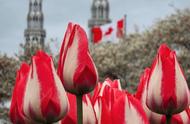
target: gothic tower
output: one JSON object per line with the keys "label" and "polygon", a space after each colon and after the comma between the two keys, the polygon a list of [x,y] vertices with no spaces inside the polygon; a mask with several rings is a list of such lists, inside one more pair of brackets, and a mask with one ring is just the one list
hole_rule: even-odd
{"label": "gothic tower", "polygon": [[45,30],[43,28],[43,23],[44,19],[42,9],[42,0],[30,0],[29,3],[29,10],[27,18],[27,28],[24,33],[25,37],[26,44],[30,44],[32,42],[40,43],[42,49],[44,46],[44,42],[46,34]]}
{"label": "gothic tower", "polygon": [[88,22],[89,32],[89,39],[92,40],[92,32],[91,34],[92,27],[97,26],[103,25],[111,22],[110,18],[109,17],[109,13],[110,9],[108,0],[93,0],[93,2],[91,8],[91,18]]}

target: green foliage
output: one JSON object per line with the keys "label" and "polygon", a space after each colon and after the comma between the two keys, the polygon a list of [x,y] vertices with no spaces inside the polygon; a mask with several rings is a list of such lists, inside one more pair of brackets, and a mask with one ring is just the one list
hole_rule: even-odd
{"label": "green foliage", "polygon": [[16,73],[16,71],[18,67],[18,61],[15,59],[11,57],[9,57],[6,55],[0,55],[0,102],[2,98],[6,97],[10,97],[11,95],[11,93],[15,79]]}
{"label": "green foliage", "polygon": [[49,42],[46,43],[44,47],[39,43],[41,42],[37,42],[33,41],[35,42],[29,42],[24,44],[20,44],[20,48],[21,48],[19,53],[17,54],[16,55],[20,62],[24,62],[22,61],[29,63],[30,65],[31,61],[31,57],[39,50],[43,50],[47,52],[48,54],[52,54],[50,47]]}

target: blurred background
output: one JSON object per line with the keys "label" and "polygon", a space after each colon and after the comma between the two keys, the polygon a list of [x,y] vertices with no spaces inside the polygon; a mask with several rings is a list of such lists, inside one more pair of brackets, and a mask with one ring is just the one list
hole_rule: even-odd
{"label": "blurred background", "polygon": [[[8,123],[8,112],[12,91],[15,81],[16,71],[22,61],[30,62],[30,58],[37,50],[42,49],[44,50],[53,56],[56,66],[60,48],[68,22],[72,22],[80,24],[84,28],[87,33],[89,38],[90,50],[98,70],[101,82],[107,77],[114,79],[119,78],[122,84],[122,87],[132,93],[135,92],[139,79],[140,75],[145,68],[151,66],[152,61],[156,54],[158,46],[162,43],[167,43],[172,49],[176,50],[177,56],[184,70],[188,83],[190,83],[190,0],[184,0],[119,0],[53,0],[14,0],[10,1],[4,0],[0,0],[0,81],[0,124]],[[93,36],[95,36],[92,31],[93,27],[98,26],[102,31],[105,25],[118,25],[118,20],[122,19],[124,20],[122,27],[123,35],[119,38],[109,38],[109,40],[102,39],[97,42],[94,41]]]}

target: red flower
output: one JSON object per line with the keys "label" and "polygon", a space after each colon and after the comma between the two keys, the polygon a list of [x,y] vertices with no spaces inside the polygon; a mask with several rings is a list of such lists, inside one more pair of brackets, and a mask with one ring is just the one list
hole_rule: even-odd
{"label": "red flower", "polygon": [[153,124],[161,124],[161,121],[164,115],[161,115],[153,112],[148,108],[146,104],[147,90],[147,84],[150,72],[150,69],[148,68],[146,68],[144,72],[141,76],[140,78],[140,82],[138,86],[137,91],[135,95],[135,96],[141,103],[143,107],[148,118],[150,123]]}
{"label": "red flower", "polygon": [[[149,122],[152,124],[166,124],[166,120],[165,115],[161,115],[153,112],[147,107],[146,102],[147,87],[148,77],[149,79],[150,69],[148,68],[146,68],[144,72],[141,76],[139,85],[138,86],[137,92],[136,92],[135,96],[141,103],[145,111],[148,118],[149,118]],[[186,109],[186,110],[178,114],[172,116],[172,118],[171,123],[174,124],[189,124],[190,118],[190,111],[189,111],[190,109]]]}
{"label": "red flower", "polygon": [[157,113],[164,114],[175,114],[181,112],[190,105],[190,95],[186,80],[185,79],[184,75],[180,66],[177,60],[175,52],[170,50],[164,43],[163,45],[161,45],[159,49],[158,54],[153,63],[151,70],[148,84],[147,97],[146,103],[149,108],[153,111]]}
{"label": "red flower", "polygon": [[98,120],[99,124],[143,124],[148,124],[148,121],[145,113],[141,105],[138,100],[137,100],[131,95],[123,91],[116,89],[118,88],[112,88],[105,80],[105,83],[103,83],[100,90],[99,89],[99,94],[96,98],[94,102],[94,106]]}
{"label": "red flower", "polygon": [[[97,120],[92,104],[88,95],[86,94],[87,95],[83,95],[83,124],[97,124]],[[76,104],[76,99],[75,95],[73,95],[69,93],[67,94],[69,101],[71,107],[68,113],[61,122],[63,124],[76,124],[77,122],[77,115],[76,112],[77,114],[76,110],[77,112]]]}
{"label": "red flower", "polygon": [[71,93],[78,94],[84,94],[89,92],[93,90],[97,82],[98,78],[97,71],[89,52],[88,47],[88,40],[85,31],[78,25],[74,25],[70,23],[69,23],[63,42],[60,53],[59,61],[58,66],[58,73],[65,88],[65,89]]}
{"label": "red flower", "polygon": [[23,99],[24,92],[22,91],[24,91],[28,75],[29,69],[30,69],[29,65],[28,65],[25,63],[23,63],[20,68],[21,69],[17,71],[17,73],[16,80],[13,92],[12,97],[10,109],[10,114],[9,112],[10,119],[13,124],[26,124],[26,120],[27,121],[25,117],[24,118],[23,110],[23,106],[22,108],[23,102],[22,103]]}
{"label": "red flower", "polygon": [[56,122],[63,118],[66,114],[68,110],[68,101],[66,93],[58,76],[54,68],[53,62],[51,57],[50,57],[45,53],[41,51],[39,51],[32,59],[32,64],[27,81],[23,100],[24,104],[23,105],[24,109],[24,113],[29,120],[34,120],[38,122],[45,123],[51,123]]}

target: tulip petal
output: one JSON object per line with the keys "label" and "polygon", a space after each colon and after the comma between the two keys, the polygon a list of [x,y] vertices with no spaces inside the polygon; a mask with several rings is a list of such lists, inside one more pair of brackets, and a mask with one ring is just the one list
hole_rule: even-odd
{"label": "tulip petal", "polygon": [[[90,100],[88,95],[86,94],[84,95],[83,96],[83,124],[96,124],[97,122],[97,121],[94,110],[92,106],[92,104]],[[71,106],[72,106],[68,113],[61,122],[63,124],[76,124],[77,122],[77,113],[76,115],[77,111],[76,98],[76,96],[69,93],[67,93],[69,100]]]}
{"label": "tulip petal", "polygon": [[68,102],[66,94],[61,82],[55,71],[53,63],[52,58],[50,57],[45,53],[41,51],[38,51],[36,55],[32,57],[32,66],[29,75],[26,87],[26,90],[24,98],[24,112],[26,115],[30,120],[34,120],[39,122],[48,123],[56,122],[61,119],[67,113],[68,109]]}
{"label": "tulip petal", "polygon": [[65,88],[68,92],[76,94],[84,94],[89,92],[93,90],[98,80],[97,71],[92,59],[89,53],[88,46],[88,39],[84,30],[78,25],[72,25],[71,22],[68,26],[64,40],[61,48],[59,62],[58,69],[58,73]]}
{"label": "tulip petal", "polygon": [[17,71],[16,82],[13,92],[12,97],[10,109],[10,114],[9,112],[10,118],[13,124],[24,124],[26,123],[26,119],[25,118],[23,112],[22,104],[23,98],[22,98],[24,93],[23,92],[25,88],[26,81],[29,70],[29,66],[25,63],[22,63],[21,68],[20,66],[20,70]]}
{"label": "tulip petal", "polygon": [[156,59],[155,59],[151,68],[150,76],[148,82],[147,98],[146,103],[148,107],[149,108],[153,111],[160,114],[176,114],[182,112],[185,108],[189,106],[190,102],[190,95],[186,80],[185,79],[184,75],[177,60],[175,52],[169,49],[166,44],[164,44],[160,46]]}

